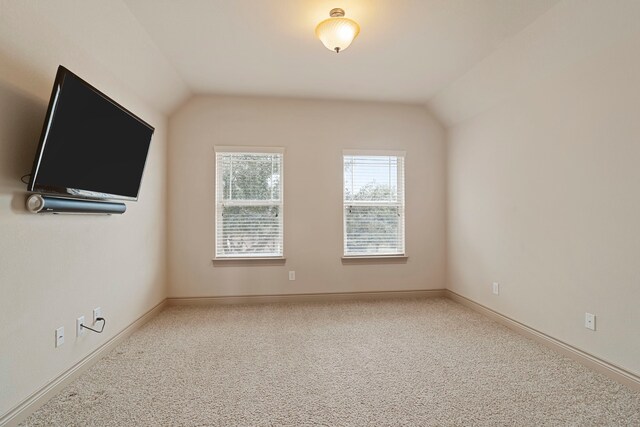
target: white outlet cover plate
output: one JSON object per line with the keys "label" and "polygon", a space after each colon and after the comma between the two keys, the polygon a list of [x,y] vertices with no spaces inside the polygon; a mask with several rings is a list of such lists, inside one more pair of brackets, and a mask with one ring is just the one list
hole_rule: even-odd
{"label": "white outlet cover plate", "polygon": [[290,281],[294,281],[295,279],[295,271],[289,271],[289,279]]}
{"label": "white outlet cover plate", "polygon": [[585,328],[595,331],[596,329],[596,319],[594,314],[589,313],[585,313]]}
{"label": "white outlet cover plate", "polygon": [[98,317],[102,317],[102,312],[100,307],[96,307],[93,311],[93,324],[94,324],[98,321],[96,320]]}
{"label": "white outlet cover plate", "polygon": [[60,327],[55,330],[56,336],[55,334],[56,339],[55,344],[56,348],[59,347],[64,344],[64,327]]}
{"label": "white outlet cover plate", "polygon": [[77,318],[76,325],[76,333],[78,337],[83,336],[85,332],[84,328],[81,325],[85,323],[85,317],[83,316],[81,316]]}
{"label": "white outlet cover plate", "polygon": [[499,283],[497,282],[493,282],[492,286],[492,290],[493,294],[498,295],[499,295],[500,289]]}

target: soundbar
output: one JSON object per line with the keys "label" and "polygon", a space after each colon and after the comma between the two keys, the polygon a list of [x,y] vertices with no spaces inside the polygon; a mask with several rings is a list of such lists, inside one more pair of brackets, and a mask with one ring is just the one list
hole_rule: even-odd
{"label": "soundbar", "polygon": [[126,210],[126,205],[123,203],[74,199],[36,194],[32,194],[27,198],[26,205],[28,210],[33,213],[75,214],[123,214]]}

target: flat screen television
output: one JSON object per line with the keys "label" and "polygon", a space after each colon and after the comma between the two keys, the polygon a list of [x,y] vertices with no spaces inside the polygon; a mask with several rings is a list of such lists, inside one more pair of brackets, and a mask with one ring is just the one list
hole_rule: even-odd
{"label": "flat screen television", "polygon": [[58,194],[89,199],[106,199],[137,200],[147,156],[154,128],[63,66],[59,66],[44,123],[28,186],[28,191]]}

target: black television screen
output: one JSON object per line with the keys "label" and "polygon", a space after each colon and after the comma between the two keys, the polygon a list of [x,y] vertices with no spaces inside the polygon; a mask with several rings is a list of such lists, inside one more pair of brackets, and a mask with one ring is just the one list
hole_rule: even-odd
{"label": "black television screen", "polygon": [[59,66],[32,171],[28,191],[63,194],[87,198],[137,200],[141,181],[149,147],[154,128],[64,67]]}

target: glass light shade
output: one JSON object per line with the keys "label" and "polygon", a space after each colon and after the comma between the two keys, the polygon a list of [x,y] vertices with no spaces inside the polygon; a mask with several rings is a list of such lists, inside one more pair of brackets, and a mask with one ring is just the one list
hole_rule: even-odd
{"label": "glass light shade", "polygon": [[348,47],[359,33],[360,29],[359,25],[354,21],[350,19],[342,17],[332,17],[319,23],[315,31],[317,36],[325,46],[330,50],[338,52],[338,53]]}

